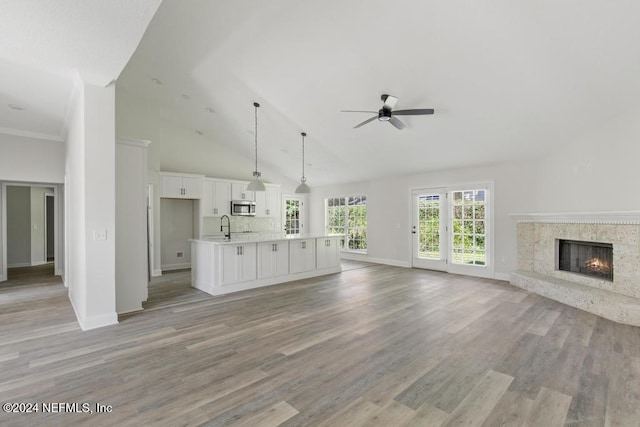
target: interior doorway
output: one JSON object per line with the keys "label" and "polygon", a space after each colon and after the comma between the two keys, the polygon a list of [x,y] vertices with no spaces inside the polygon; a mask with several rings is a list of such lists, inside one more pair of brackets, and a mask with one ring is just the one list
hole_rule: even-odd
{"label": "interior doorway", "polygon": [[63,255],[64,251],[64,239],[60,237],[63,232],[64,209],[58,202],[62,196],[64,187],[58,184],[12,182],[1,182],[0,190],[0,283],[9,279],[9,268],[15,275],[18,269],[28,269],[43,265],[52,264],[53,275],[64,275]]}
{"label": "interior doorway", "polygon": [[45,256],[47,262],[55,262],[55,198],[54,194],[45,194],[45,219],[44,223],[45,227]]}

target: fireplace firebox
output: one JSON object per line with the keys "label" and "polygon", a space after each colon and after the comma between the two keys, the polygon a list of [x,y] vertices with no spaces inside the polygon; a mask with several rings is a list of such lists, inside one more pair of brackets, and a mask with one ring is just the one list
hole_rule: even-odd
{"label": "fireplace firebox", "polygon": [[613,245],[606,243],[566,240],[558,239],[558,269],[609,281],[613,281]]}

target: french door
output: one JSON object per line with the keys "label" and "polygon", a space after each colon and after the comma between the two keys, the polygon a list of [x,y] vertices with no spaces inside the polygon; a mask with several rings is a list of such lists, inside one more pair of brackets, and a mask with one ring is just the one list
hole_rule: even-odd
{"label": "french door", "polygon": [[417,189],[412,191],[413,209],[412,244],[413,267],[447,271],[448,240],[447,235],[448,213],[447,197],[444,187],[434,189]]}
{"label": "french door", "polygon": [[285,195],[283,198],[283,223],[285,234],[290,235],[298,235],[304,233],[303,226],[304,228],[303,218],[304,214],[303,205],[304,198],[301,196],[295,196]]}

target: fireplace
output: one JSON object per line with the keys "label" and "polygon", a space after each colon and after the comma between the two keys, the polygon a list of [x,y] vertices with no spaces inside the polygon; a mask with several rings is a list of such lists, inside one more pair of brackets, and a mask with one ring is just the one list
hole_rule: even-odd
{"label": "fireplace", "polygon": [[606,243],[579,241],[558,239],[558,269],[560,270],[588,276],[609,281],[613,281],[613,245]]}

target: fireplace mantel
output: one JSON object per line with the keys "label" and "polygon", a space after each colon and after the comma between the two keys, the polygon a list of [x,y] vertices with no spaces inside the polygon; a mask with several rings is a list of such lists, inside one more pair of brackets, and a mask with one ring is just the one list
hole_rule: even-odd
{"label": "fireplace mantel", "polygon": [[520,223],[538,223],[597,224],[624,225],[640,225],[640,211],[617,211],[613,212],[579,212],[557,213],[518,213],[510,214],[510,216]]}

